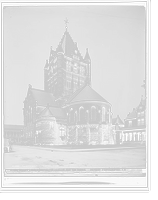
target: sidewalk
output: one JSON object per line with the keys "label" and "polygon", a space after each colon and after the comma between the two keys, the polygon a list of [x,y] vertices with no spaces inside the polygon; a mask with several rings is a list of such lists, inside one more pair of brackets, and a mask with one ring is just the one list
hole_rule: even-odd
{"label": "sidewalk", "polygon": [[72,146],[65,146],[60,145],[56,146],[52,146],[48,147],[44,146],[29,146],[27,147],[34,148],[44,150],[54,151],[67,152],[80,152],[87,151],[85,152],[90,151],[102,151],[117,150],[134,149],[139,149],[143,148],[143,149],[147,147],[144,145],[133,145],[129,146],[121,145],[112,145],[108,146],[110,145],[99,146],[101,147],[97,146],[89,146],[85,147],[87,146],[80,147],[82,146],[73,147],[75,146],[70,147]]}

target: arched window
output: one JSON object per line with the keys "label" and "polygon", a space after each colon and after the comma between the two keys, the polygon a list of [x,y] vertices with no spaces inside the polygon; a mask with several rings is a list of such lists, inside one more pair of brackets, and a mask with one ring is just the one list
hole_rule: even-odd
{"label": "arched window", "polygon": [[74,120],[74,112],[72,107],[70,110],[70,122],[73,122]]}
{"label": "arched window", "polygon": [[74,122],[77,123],[77,110],[74,114]]}
{"label": "arched window", "polygon": [[84,121],[85,117],[85,112],[83,107],[80,107],[79,110],[79,121],[82,122]]}
{"label": "arched window", "polygon": [[105,119],[105,107],[102,107],[102,120],[104,123]]}
{"label": "arched window", "polygon": [[86,123],[90,122],[89,121],[89,111],[87,109],[86,114],[86,118],[85,116],[86,120]]}
{"label": "arched window", "polygon": [[96,121],[96,108],[97,107],[93,106],[91,108],[91,119],[93,122]]}

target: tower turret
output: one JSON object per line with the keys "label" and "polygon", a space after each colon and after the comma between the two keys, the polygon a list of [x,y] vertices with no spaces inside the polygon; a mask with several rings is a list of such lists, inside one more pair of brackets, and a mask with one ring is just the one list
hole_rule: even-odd
{"label": "tower turret", "polygon": [[91,60],[89,56],[88,49],[87,50],[84,60],[87,64],[86,71],[86,84],[90,86],[91,86]]}
{"label": "tower turret", "polygon": [[44,69],[44,90],[48,92],[48,78],[49,80],[48,71],[49,67],[48,60],[46,60],[46,63]]}
{"label": "tower turret", "polygon": [[60,43],[56,51],[57,57],[57,94],[58,98],[60,96],[64,96],[64,89],[65,81],[64,83],[65,77],[64,62],[64,54],[63,50],[61,46],[61,45]]}

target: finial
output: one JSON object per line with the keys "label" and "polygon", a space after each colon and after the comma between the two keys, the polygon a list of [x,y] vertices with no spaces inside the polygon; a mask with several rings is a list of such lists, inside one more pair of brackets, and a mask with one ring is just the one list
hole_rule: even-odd
{"label": "finial", "polygon": [[69,23],[67,19],[67,18],[63,21],[65,21],[65,24],[66,32],[68,27],[67,24]]}

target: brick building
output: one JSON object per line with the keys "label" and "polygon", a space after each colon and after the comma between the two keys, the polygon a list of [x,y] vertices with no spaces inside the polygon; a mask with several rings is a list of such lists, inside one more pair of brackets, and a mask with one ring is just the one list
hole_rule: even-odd
{"label": "brick building", "polygon": [[34,88],[30,85],[28,89],[27,95],[24,101],[24,108],[23,110],[24,116],[25,136],[35,144],[37,143],[64,144],[113,144],[114,140],[111,127],[112,127],[112,116],[110,103],[93,90],[91,86],[91,60],[87,49],[84,58],[78,50],[77,44],[73,40],[66,27],[66,29],[60,42],[56,50],[51,49],[49,58],[46,62],[44,69],[44,90],[39,90]]}
{"label": "brick building", "polygon": [[124,126],[116,126],[117,138],[117,144],[138,144],[145,144],[146,142],[146,98],[144,98],[142,97],[140,102],[138,106],[135,108],[129,113],[124,121]]}
{"label": "brick building", "polygon": [[9,139],[12,143],[17,144],[19,144],[23,141],[24,137],[24,126],[22,125],[13,125],[5,124],[4,127],[4,133],[3,137],[6,139]]}

